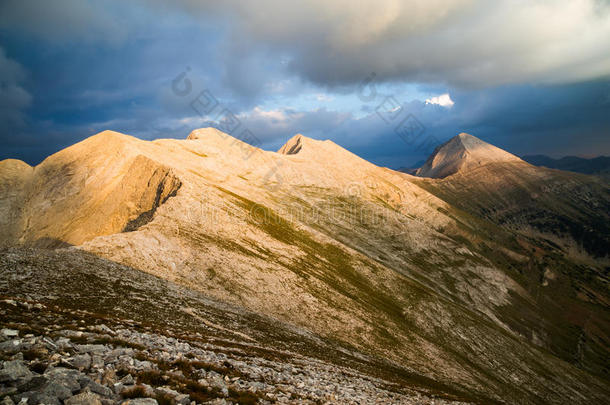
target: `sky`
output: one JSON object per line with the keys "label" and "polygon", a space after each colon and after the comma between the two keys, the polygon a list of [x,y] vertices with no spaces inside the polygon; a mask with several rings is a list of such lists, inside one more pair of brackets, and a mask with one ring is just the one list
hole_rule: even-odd
{"label": "sky", "polygon": [[185,138],[194,129],[212,125],[265,150],[275,150],[296,133],[318,139],[330,139],[373,163],[394,168],[409,167],[426,158],[437,145],[464,131],[518,155],[545,154],[553,157],[610,155],[610,0],[391,0],[213,1],[179,0],[171,2],[156,0],[55,0],[51,3],[31,0],[1,0],[0,13],[0,159],[17,158],[34,165],[59,150],[107,128],[144,139]]}

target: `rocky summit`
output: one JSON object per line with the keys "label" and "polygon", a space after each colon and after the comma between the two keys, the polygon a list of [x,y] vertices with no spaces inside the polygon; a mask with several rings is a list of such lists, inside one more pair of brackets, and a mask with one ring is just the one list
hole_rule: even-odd
{"label": "rocky summit", "polygon": [[441,178],[447,177],[460,171],[467,171],[476,167],[499,162],[524,162],[519,158],[503,150],[485,142],[467,133],[460,133],[442,145],[438,146],[422,167],[417,170],[415,174],[420,177]]}
{"label": "rocky summit", "polygon": [[471,135],[461,134],[440,146],[414,176],[374,165],[332,142],[296,135],[277,152],[260,150],[212,127],[195,130],[187,138],[146,141],[107,130],[54,154],[35,167],[16,160],[0,161],[0,354],[0,397],[3,404],[246,404],[291,403],[310,404],[440,404],[451,403],[586,404],[610,402],[608,276],[610,236],[610,187],[603,178],[533,166]]}

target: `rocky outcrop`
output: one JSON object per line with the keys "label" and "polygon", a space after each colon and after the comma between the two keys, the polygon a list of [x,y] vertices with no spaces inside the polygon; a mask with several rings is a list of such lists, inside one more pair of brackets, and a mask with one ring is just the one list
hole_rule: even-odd
{"label": "rocky outcrop", "polygon": [[290,155],[299,153],[303,145],[302,140],[303,136],[301,134],[297,134],[278,150],[278,153],[283,154]]}
{"label": "rocky outcrop", "polygon": [[7,212],[2,217],[4,230],[2,245],[23,244],[44,247],[55,247],[65,245],[77,245],[98,236],[133,230],[149,222],[159,206],[177,193],[182,183],[172,169],[139,153],[137,149],[138,140],[117,133],[102,133],[50,157],[34,168],[26,167],[22,170],[14,170],[14,164],[4,162],[0,167],[0,176],[7,179],[3,186],[0,209]]}
{"label": "rocky outcrop", "polygon": [[3,235],[0,239],[0,246],[9,245],[18,239],[24,226],[24,218],[23,211],[27,193],[26,190],[35,169],[24,162],[14,159],[0,160],[0,234]]}
{"label": "rocky outcrop", "polygon": [[[9,360],[1,362],[0,379],[0,392],[15,405],[25,400],[29,403],[79,405],[124,404],[122,405],[169,403],[180,405],[195,403],[251,404],[292,403],[312,404],[324,402],[372,404],[382,402],[388,404],[459,404],[460,402],[428,398],[423,395],[406,396],[385,390],[366,377],[334,366],[306,359],[291,362],[271,361],[260,358],[228,354],[191,342],[182,341],[156,334],[143,334],[125,329],[109,330],[109,335],[92,330],[83,331],[61,330],[54,333],[54,337],[29,334],[21,344],[28,354],[28,359]],[[95,353],[88,352],[86,346],[74,342],[84,340],[113,340],[117,343],[102,344]],[[73,366],[74,356],[96,356],[95,364],[77,368]]]}

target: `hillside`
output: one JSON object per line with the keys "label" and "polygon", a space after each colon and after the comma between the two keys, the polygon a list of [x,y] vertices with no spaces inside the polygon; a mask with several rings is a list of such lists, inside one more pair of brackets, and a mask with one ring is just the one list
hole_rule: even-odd
{"label": "hillside", "polygon": [[[529,237],[535,237],[548,243],[550,248],[558,248],[564,253],[573,257],[591,256],[595,258],[609,258],[610,252],[610,185],[600,178],[544,168],[538,168],[517,159],[479,159],[481,164],[467,166],[467,162],[472,160],[472,156],[468,154],[448,158],[445,148],[441,147],[430,157],[429,162],[445,159],[445,163],[461,169],[440,179],[418,181],[418,184],[450,204],[478,217],[483,217],[502,227]],[[424,175],[424,170],[417,176],[424,177],[440,177]],[[461,134],[452,140],[460,139]]]}
{"label": "hillside", "polygon": [[[160,401],[171,399],[183,403],[185,397],[198,402],[225,398],[236,403],[249,404],[259,401],[316,403],[327,401],[371,403],[381,400],[385,403],[404,404],[457,404],[456,398],[471,396],[409,373],[381,359],[366,357],[308,332],[212,299],[200,293],[78,250],[62,249],[56,251],[12,248],[2,252],[0,263],[2,270],[2,295],[9,291],[12,296],[0,295],[0,310],[5,328],[0,334],[0,342],[4,355],[22,351],[26,353],[25,364],[38,371],[47,367],[43,377],[63,386],[86,384],[92,393],[105,401],[121,400],[120,391],[134,390],[137,385],[147,387],[148,395]],[[41,400],[54,403],[53,395],[43,388],[33,390]],[[27,377],[31,389],[36,387],[36,374]],[[20,337],[16,348],[10,336]],[[161,372],[170,377],[164,382],[160,377]]]}
{"label": "hillside", "polygon": [[[89,256],[88,266],[68,266],[78,280],[110,266],[126,266],[131,274],[147,273],[156,280],[228,307],[215,310],[220,320],[231,307],[281,326],[256,330],[257,340],[273,347],[288,339],[290,350],[351,352],[352,360],[337,356],[337,363],[387,381],[391,377],[371,371],[381,368],[406,377],[396,384],[410,396],[416,391],[479,403],[589,403],[609,400],[607,365],[609,316],[604,262],[598,255],[576,256],[546,238],[507,225],[497,216],[480,211],[485,207],[514,217],[500,202],[511,208],[522,198],[520,192],[508,194],[516,180],[495,172],[510,166],[524,178],[539,177],[542,185],[550,174],[488,144],[462,134],[428,162],[434,178],[458,170],[444,179],[423,179],[375,166],[330,141],[317,141],[298,134],[276,153],[260,150],[211,128],[193,131],[186,140],[162,139],[148,142],[107,130],[53,155],[32,169],[14,161],[0,163],[0,209],[3,213],[2,246],[63,248],[44,259],[53,269]],[[596,226],[600,233],[585,249],[603,249],[606,222],[607,189],[591,180],[566,174],[553,177],[551,191],[574,186],[583,192],[554,207],[547,198],[523,207],[541,207],[553,221],[563,215],[584,227]],[[68,307],[92,305],[100,298],[67,300],[40,296],[13,281],[19,266],[45,267],[36,254],[5,251],[3,265],[1,294]],[[58,271],[44,271],[51,291],[61,285]],[[89,291],[107,291],[102,276],[86,285]],[[171,324],[174,310],[153,321],[157,325]],[[128,318],[135,319],[138,309],[117,304]],[[150,306],[165,306],[155,291]],[[486,172],[475,181],[467,177],[481,170]],[[306,331],[303,339],[293,334],[289,330]],[[110,309],[100,306],[94,311],[107,314]],[[556,315],[565,304],[571,311]],[[152,299],[146,288],[140,295]]]}

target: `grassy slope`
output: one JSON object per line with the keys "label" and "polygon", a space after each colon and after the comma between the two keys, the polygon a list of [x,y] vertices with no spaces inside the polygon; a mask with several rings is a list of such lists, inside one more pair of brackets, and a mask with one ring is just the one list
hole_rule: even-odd
{"label": "grassy slope", "polygon": [[[489,266],[497,266],[507,271],[520,264],[502,254],[484,251],[494,247],[499,242],[509,242],[518,247],[515,238],[484,221],[475,222],[491,234],[495,233],[497,241],[486,239],[487,244],[475,245],[461,235],[473,235],[462,229],[445,230],[447,239],[455,249],[467,242],[480,256],[448,254],[444,257],[431,257],[424,252],[415,253],[407,250],[406,243],[392,249],[392,236],[376,233],[373,225],[350,220],[350,229],[340,229],[342,224],[318,218],[313,225],[328,236],[336,236],[336,243],[323,243],[308,232],[295,226],[270,209],[224,189],[242,209],[260,216],[251,221],[272,237],[291,246],[297,246],[307,254],[288,266],[290,270],[301,276],[306,283],[312,277],[327,287],[315,291],[316,284],[310,284],[318,299],[327,301],[328,305],[339,305],[345,300],[337,299],[338,295],[355,306],[357,316],[365,316],[374,327],[374,333],[362,340],[356,339],[358,346],[370,353],[378,353],[396,360],[403,358],[403,365],[412,362],[416,369],[436,357],[458,368],[444,374],[433,367],[427,370],[439,380],[452,381],[455,386],[460,379],[471,390],[480,390],[498,398],[529,402],[560,402],[570,395],[570,391],[559,387],[567,383],[566,376],[571,375],[570,380],[589,380],[586,375],[560,362],[544,350],[535,349],[515,332],[509,332],[482,314],[457,291],[452,289],[450,272],[457,265],[476,265],[477,261]],[[537,314],[530,302],[514,302],[497,312],[506,319],[513,321],[521,316],[510,311]],[[364,203],[356,200],[351,202],[341,201],[328,201],[344,209],[343,219],[357,211],[348,205]],[[438,291],[444,287],[435,283],[439,276],[449,275],[445,291]],[[414,356],[423,347],[435,348],[435,354],[422,352]],[[529,382],[526,386],[514,384],[514,379],[525,379]],[[472,227],[472,218],[461,219]],[[588,386],[601,388],[602,384],[596,382]],[[278,260],[270,255],[267,260]],[[571,389],[584,391],[584,387]],[[465,273],[473,278],[478,275]],[[323,192],[319,198],[329,195]],[[385,254],[386,260],[378,259]],[[355,254],[351,249],[364,254]],[[440,288],[430,288],[431,284]]]}
{"label": "grassy slope", "polygon": [[[423,179],[417,182],[429,191],[462,210],[462,214],[481,217],[500,227],[497,235],[491,235],[491,239],[527,257],[527,261],[520,264],[490,246],[484,246],[482,253],[503,269],[527,291],[534,301],[528,302],[517,296],[513,296],[512,304],[502,308],[501,319],[521,334],[561,358],[581,368],[606,379],[610,378],[610,370],[606,361],[609,347],[610,315],[608,309],[608,267],[605,259],[594,259],[596,255],[607,255],[610,244],[610,192],[607,183],[587,176],[564,172],[507,164],[484,166],[478,169],[439,180]],[[574,255],[574,245],[580,246],[581,251]]]}
{"label": "grassy slope", "polygon": [[104,323],[111,326],[116,324],[193,341],[209,343],[222,350],[236,350],[276,361],[302,355],[354,369],[383,380],[388,389],[406,393],[417,391],[446,398],[486,404],[495,402],[491,398],[423,376],[374,356],[366,356],[348,345],[324,339],[311,333],[254,313],[213,300],[200,293],[128,267],[73,249],[58,250],[22,249],[13,248],[0,251],[0,297],[4,299],[18,298],[46,304],[48,312],[43,314],[40,310],[23,312],[5,311],[10,305],[0,302],[0,308],[8,318],[3,319],[2,326],[17,327],[26,332],[42,333],[49,328],[59,328]]}

